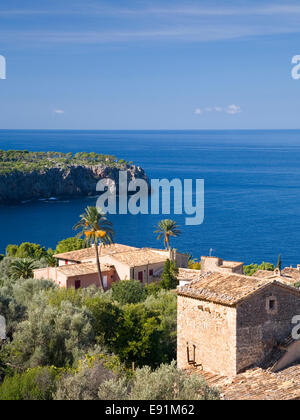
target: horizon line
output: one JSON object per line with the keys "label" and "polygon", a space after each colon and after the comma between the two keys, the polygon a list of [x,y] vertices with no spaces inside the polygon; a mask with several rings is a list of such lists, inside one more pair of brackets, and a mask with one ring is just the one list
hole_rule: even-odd
{"label": "horizon line", "polygon": [[82,131],[117,132],[130,132],[153,131],[159,132],[164,131],[171,131],[175,132],[184,131],[227,131],[300,131],[300,127],[298,128],[220,128],[212,129],[214,128],[184,129],[166,129],[168,128],[162,129],[89,129],[57,128],[0,128],[0,132],[3,131]]}

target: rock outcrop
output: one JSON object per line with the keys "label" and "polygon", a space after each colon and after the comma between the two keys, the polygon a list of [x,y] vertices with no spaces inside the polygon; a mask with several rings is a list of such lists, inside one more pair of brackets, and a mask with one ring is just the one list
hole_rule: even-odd
{"label": "rock outcrop", "polygon": [[[118,186],[120,168],[101,164],[92,166],[74,165],[66,167],[58,167],[46,168],[40,171],[23,172],[16,170],[6,174],[0,174],[0,204],[10,204],[30,200],[45,199],[53,197],[68,197],[68,198],[97,195],[96,186],[99,180],[109,178],[115,181]],[[134,165],[126,165],[121,170],[127,171],[129,181],[136,179],[144,179],[149,185],[149,180],[143,169]]]}

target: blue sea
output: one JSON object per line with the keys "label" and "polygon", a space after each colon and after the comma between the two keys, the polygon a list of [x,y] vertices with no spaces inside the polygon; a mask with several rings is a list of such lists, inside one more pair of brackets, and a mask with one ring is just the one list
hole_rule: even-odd
{"label": "blue sea", "polygon": [[[24,131],[0,130],[0,149],[24,149],[38,151],[78,152],[82,151],[112,154],[142,166],[151,178],[199,178],[205,180],[205,219],[202,225],[194,227],[184,225],[184,216],[171,216],[181,225],[182,235],[172,243],[178,250],[191,253],[195,258],[208,254],[212,247],[214,255],[227,259],[242,261],[246,263],[267,261],[277,263],[278,254],[282,254],[283,265],[300,264],[300,131],[108,131]],[[87,198],[46,202],[32,202],[19,205],[0,207],[1,232],[0,239],[0,252],[4,252],[7,244],[30,241],[54,248],[58,241],[74,235],[72,228],[87,205],[95,205],[96,199]],[[115,241],[131,245],[161,247],[153,232],[157,223],[163,217],[150,215],[127,216],[111,216],[116,233]]]}

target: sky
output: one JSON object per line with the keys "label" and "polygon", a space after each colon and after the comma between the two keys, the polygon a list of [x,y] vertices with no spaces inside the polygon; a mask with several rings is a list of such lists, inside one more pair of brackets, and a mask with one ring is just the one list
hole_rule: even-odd
{"label": "sky", "polygon": [[178,0],[11,0],[0,4],[0,53],[6,60],[6,80],[0,80],[0,129],[109,129],[113,130],[168,129],[300,129],[300,81],[291,77],[293,55],[300,55],[300,0],[192,0],[188,1]]}

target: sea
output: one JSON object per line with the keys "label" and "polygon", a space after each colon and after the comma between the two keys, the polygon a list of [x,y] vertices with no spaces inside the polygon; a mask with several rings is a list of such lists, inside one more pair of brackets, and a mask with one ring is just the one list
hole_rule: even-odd
{"label": "sea", "polygon": [[[300,131],[258,131],[254,130],[234,131],[92,131],[0,130],[0,149],[11,150],[74,152],[82,151],[109,154],[139,164],[151,179],[205,179],[205,221],[199,226],[185,226],[185,215],[113,215],[108,217],[114,224],[116,242],[136,246],[163,247],[154,232],[158,221],[163,218],[173,218],[181,227],[181,236],[172,240],[171,245],[182,252],[186,252],[198,259],[203,255],[211,255],[248,264],[266,262],[276,263],[280,253],[284,267],[300,264]],[[4,253],[7,245],[34,242],[54,249],[58,241],[74,235],[73,227],[87,206],[96,204],[96,198],[81,198],[31,202],[14,205],[0,206],[0,253]]]}

